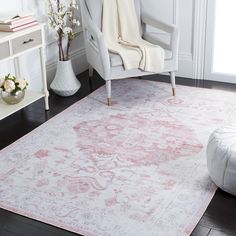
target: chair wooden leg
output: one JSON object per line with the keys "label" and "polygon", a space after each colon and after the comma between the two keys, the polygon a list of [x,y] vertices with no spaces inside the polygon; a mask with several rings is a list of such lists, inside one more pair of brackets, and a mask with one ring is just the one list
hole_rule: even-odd
{"label": "chair wooden leg", "polygon": [[107,97],[107,105],[110,106],[112,105],[111,94],[111,80],[107,80],[106,83]]}
{"label": "chair wooden leg", "polygon": [[89,77],[90,79],[93,75],[93,68],[90,64],[89,66]]}
{"label": "chair wooden leg", "polygon": [[171,72],[170,73],[171,80],[172,92],[173,96],[177,95],[176,94],[176,89],[175,76],[175,72],[173,71]]}
{"label": "chair wooden leg", "polygon": [[172,95],[175,96],[176,96],[176,89],[174,88],[172,88]]}
{"label": "chair wooden leg", "polygon": [[107,105],[109,106],[113,105],[112,104],[111,98],[108,98],[107,101]]}

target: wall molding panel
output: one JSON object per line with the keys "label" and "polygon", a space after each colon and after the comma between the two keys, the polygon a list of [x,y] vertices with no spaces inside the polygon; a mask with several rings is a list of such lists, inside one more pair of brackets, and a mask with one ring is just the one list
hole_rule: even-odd
{"label": "wall molding panel", "polygon": [[[207,4],[208,0],[141,0],[144,1],[143,6],[153,14],[162,20],[167,22],[176,24],[180,30],[179,70],[177,76],[186,77],[196,79],[203,79],[204,75],[204,60],[206,32],[207,8]],[[19,10],[28,11],[32,11],[36,14],[39,21],[47,23],[47,13],[45,1],[30,0],[12,0],[13,1],[4,5],[4,10],[11,10],[13,6],[18,8]],[[74,41],[72,48],[71,47],[73,64],[75,67],[75,72],[79,73],[88,68],[85,53],[81,27],[78,30],[78,35]],[[57,47],[55,38],[53,32],[49,31],[46,26],[46,47],[48,62],[47,60],[48,79],[49,83],[54,75],[57,62]],[[161,37],[167,38],[166,33],[155,31],[152,27],[149,31],[157,33]],[[11,65],[4,65],[3,72],[12,69]],[[76,62],[80,67],[76,67]],[[36,74],[36,71],[32,72],[32,74]],[[15,1],[19,3],[15,4]]]}
{"label": "wall molding panel", "polygon": [[179,58],[179,69],[177,73],[178,76],[183,77],[193,78],[193,46],[193,33],[192,29],[193,15],[193,4],[194,0],[172,0],[173,4],[173,23],[177,25],[180,31],[180,37]]}
{"label": "wall molding panel", "polygon": [[[199,12],[199,1],[191,0],[142,0],[145,1],[144,5],[147,11],[150,6],[154,6],[150,13],[156,16],[162,20],[177,25],[180,31],[180,36],[179,59],[179,69],[177,75],[181,77],[196,78],[194,71],[196,70],[195,65],[195,60],[200,57],[197,57],[198,53],[195,46],[198,41],[199,40],[194,38],[198,35],[198,31],[195,30],[195,27],[198,27],[197,22],[197,17],[195,12]],[[158,31],[157,32],[154,28],[150,28],[149,31],[158,35],[162,39],[167,39],[169,38],[166,33]],[[194,19],[196,15],[196,20]],[[199,0],[204,1],[206,0]]]}
{"label": "wall molding panel", "polygon": [[[37,20],[42,23],[45,23],[45,27],[46,51],[46,56],[47,60],[46,62],[48,86],[54,77],[57,65],[58,57],[58,51],[57,46],[56,39],[53,32],[48,29],[47,24],[47,6],[46,1],[30,0],[13,0],[6,4],[5,4],[3,10],[8,11],[14,10],[18,11],[31,12],[35,13]],[[82,28],[81,30],[81,26],[78,30],[77,35],[72,44],[70,53],[73,66],[75,74],[79,74],[88,69],[88,67],[83,41]],[[39,80],[40,73],[41,73],[36,64],[30,67],[30,70],[26,69],[31,61],[35,61],[37,63],[35,60],[36,56],[35,53],[39,52],[28,53],[27,56],[21,57],[22,70],[26,79],[29,80],[29,85],[33,88],[41,89],[42,86]],[[1,63],[0,77],[1,76],[8,73],[15,73],[12,62]],[[16,8],[12,9],[13,5]]]}
{"label": "wall molding panel", "polygon": [[[181,33],[180,36],[179,66],[178,76],[186,77],[194,79],[200,79],[200,80],[204,78],[205,49],[206,31],[207,9],[207,5],[208,0],[173,0],[174,11],[173,12],[173,18],[176,24],[179,28]],[[191,22],[188,26],[187,24]]]}
{"label": "wall molding panel", "polygon": [[208,5],[208,0],[199,0],[195,2],[194,22],[193,27],[194,36],[193,47],[193,54],[194,56],[193,61],[194,59],[193,77],[197,79],[202,80],[204,79],[204,75],[205,57],[205,53],[206,33],[207,11]]}
{"label": "wall molding panel", "polygon": [[173,24],[179,25],[179,0],[173,0]]}

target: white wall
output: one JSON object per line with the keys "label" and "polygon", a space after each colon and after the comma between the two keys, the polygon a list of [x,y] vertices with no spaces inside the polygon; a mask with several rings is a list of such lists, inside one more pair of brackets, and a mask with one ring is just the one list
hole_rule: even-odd
{"label": "white wall", "polygon": [[[203,75],[204,61],[205,26],[206,12],[206,0],[143,0],[143,6],[147,7],[151,13],[163,20],[168,22],[177,24],[180,30],[180,36],[179,69],[178,75],[183,77],[196,78],[202,79]],[[4,0],[0,0],[1,11],[18,10],[26,10],[33,11],[41,22],[46,22],[47,16],[46,8],[45,4],[46,0],[12,0],[8,1]],[[71,52],[75,73],[77,74],[87,69],[87,65],[84,47],[83,46],[83,38],[82,33],[74,40],[71,48]],[[22,58],[24,70],[26,77],[34,88],[40,86],[39,74],[39,69],[36,52],[35,52],[24,58]],[[46,40],[47,44],[47,62],[48,80],[51,81],[55,72],[57,61],[57,46],[53,37],[53,34],[47,32],[47,36]],[[0,65],[1,66],[0,75],[13,71],[12,63],[5,63]]]}
{"label": "white wall", "polygon": [[204,57],[204,53],[202,50],[204,47],[204,43],[206,4],[207,0],[143,0],[143,7],[149,10],[152,15],[156,16],[162,20],[171,23],[175,24],[179,27],[180,33],[179,63],[179,67],[178,76],[186,77],[191,78],[201,78],[202,74]]}
{"label": "white wall", "polygon": [[[40,22],[47,23],[47,9],[46,0],[12,0],[8,1],[4,0],[0,0],[1,11],[25,11],[34,12],[37,18]],[[25,56],[21,57],[21,61],[23,72],[24,77],[29,81],[31,89],[38,89],[42,87],[40,77],[40,68],[39,63],[38,52],[36,51],[30,53]],[[48,83],[49,85],[54,76],[58,59],[58,50],[55,38],[53,32],[49,30],[46,23],[46,40],[47,48],[46,46],[47,70]],[[71,50],[71,56],[75,73],[78,74],[86,70],[88,67],[86,60],[82,33],[80,32],[79,34],[72,43]],[[8,73],[14,73],[13,63],[11,62],[0,63],[0,76],[4,75]]]}

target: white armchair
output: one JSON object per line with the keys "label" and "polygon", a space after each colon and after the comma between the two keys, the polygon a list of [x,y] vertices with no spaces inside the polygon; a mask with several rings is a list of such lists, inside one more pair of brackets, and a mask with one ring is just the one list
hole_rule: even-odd
{"label": "white armchair", "polygon": [[[152,74],[152,73],[143,71],[139,69],[125,70],[123,64],[121,57],[117,54],[109,52],[102,31],[101,33],[102,17],[102,0],[80,0],[83,30],[84,30],[85,44],[87,59],[89,65],[89,76],[92,77],[94,68],[106,82],[108,105],[111,105],[111,80],[133,77],[139,77]],[[178,55],[179,33],[177,27],[171,24],[167,24],[149,15],[148,12],[143,11],[141,5],[140,0],[134,0],[138,19],[140,24],[140,31],[143,38],[152,43],[161,46],[165,51],[164,72],[170,73],[173,96],[175,96],[175,73],[178,69]],[[170,35],[170,42],[165,42],[159,39],[156,34],[149,33],[146,29],[148,25],[164,31]]]}

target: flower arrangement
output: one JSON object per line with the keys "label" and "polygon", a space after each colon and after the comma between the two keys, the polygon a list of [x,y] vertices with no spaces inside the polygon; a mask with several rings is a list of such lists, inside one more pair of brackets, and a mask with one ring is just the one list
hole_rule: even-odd
{"label": "flower arrangement", "polygon": [[4,77],[5,78],[0,78],[0,89],[2,89],[2,91],[9,93],[17,93],[19,91],[23,91],[27,88],[28,84],[28,82],[24,79],[20,78],[16,78],[16,77],[9,74]]}
{"label": "flower arrangement", "polygon": [[[62,0],[48,0],[49,7],[49,11],[48,15],[49,19],[49,23],[52,29],[56,32],[58,48],[59,48],[59,60],[61,61],[65,61],[69,60],[69,51],[71,44],[71,42],[74,38],[76,34],[75,30],[77,25],[78,26],[80,25],[80,22],[77,20],[76,13],[77,8],[78,10],[78,5],[75,0],[63,0],[63,3],[61,2]],[[63,38],[65,38],[65,36],[67,41],[65,49],[64,50],[63,43]]]}

